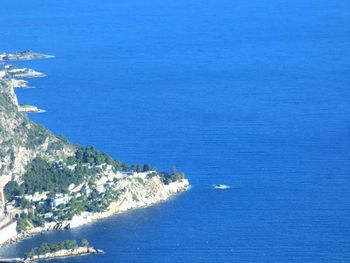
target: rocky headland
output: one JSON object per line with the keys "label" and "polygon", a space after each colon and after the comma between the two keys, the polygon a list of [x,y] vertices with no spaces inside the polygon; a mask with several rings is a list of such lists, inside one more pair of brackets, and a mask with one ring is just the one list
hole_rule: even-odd
{"label": "rocky headland", "polygon": [[[72,144],[64,138],[55,135],[45,128],[31,121],[27,116],[25,111],[18,102],[14,89],[27,86],[27,81],[18,78],[41,77],[45,75],[26,68],[20,68],[10,65],[3,65],[0,69],[0,247],[45,231],[74,228],[94,221],[103,218],[132,209],[153,205],[167,200],[176,194],[189,189],[189,181],[184,178],[184,174],[174,170],[169,173],[160,172],[148,165],[131,165],[115,160],[106,154],[98,151],[92,147],[86,147]],[[0,61],[19,60],[25,60],[52,57],[28,51],[11,54],[0,53]]]}

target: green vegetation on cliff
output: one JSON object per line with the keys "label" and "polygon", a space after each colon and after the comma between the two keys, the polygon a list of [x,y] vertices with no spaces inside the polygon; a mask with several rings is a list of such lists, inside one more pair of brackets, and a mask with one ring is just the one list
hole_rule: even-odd
{"label": "green vegetation on cliff", "polygon": [[96,165],[107,164],[112,165],[121,170],[126,169],[127,165],[119,161],[113,160],[111,157],[104,153],[98,151],[93,147],[88,147],[78,146],[74,156],[68,157],[67,162],[68,165],[79,164],[85,164]]}
{"label": "green vegetation on cliff", "polygon": [[77,146],[76,151],[74,155],[67,158],[67,165],[82,164],[87,164],[91,165],[96,166],[104,164],[112,165],[116,171],[121,171],[146,172],[151,171],[156,169],[146,164],[142,165],[136,164],[130,166],[120,161],[114,159],[105,153],[97,151],[94,147]]}
{"label": "green vegetation on cliff", "polygon": [[182,172],[178,172],[176,168],[177,167],[173,167],[172,171],[171,173],[163,172],[162,172],[158,174],[161,178],[164,184],[168,184],[172,182],[175,182],[181,180],[185,178],[185,174]]}
{"label": "green vegetation on cliff", "polygon": [[15,197],[20,196],[22,196],[24,193],[23,187],[22,187],[15,181],[11,181],[6,184],[4,189],[5,197],[8,201],[11,201],[15,199]]}
{"label": "green vegetation on cliff", "polygon": [[73,170],[71,170],[64,166],[59,162],[55,163],[50,163],[45,160],[41,158],[37,157],[32,161],[23,177],[23,186],[25,193],[30,194],[37,192],[46,192],[46,191],[58,193],[67,192],[70,184],[79,184],[84,178],[86,171],[82,167],[78,166]]}

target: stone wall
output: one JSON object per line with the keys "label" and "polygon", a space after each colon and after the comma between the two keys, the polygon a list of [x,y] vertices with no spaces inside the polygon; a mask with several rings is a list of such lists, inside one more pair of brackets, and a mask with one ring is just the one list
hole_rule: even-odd
{"label": "stone wall", "polygon": [[0,229],[0,245],[4,243],[8,240],[16,236],[17,234],[16,228],[17,226],[17,221],[15,221]]}

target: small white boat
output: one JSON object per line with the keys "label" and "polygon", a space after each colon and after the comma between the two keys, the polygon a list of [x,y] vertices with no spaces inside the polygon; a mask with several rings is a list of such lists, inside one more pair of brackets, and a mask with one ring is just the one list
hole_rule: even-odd
{"label": "small white boat", "polygon": [[215,187],[213,188],[218,189],[227,189],[231,188],[229,185],[219,184],[213,186]]}

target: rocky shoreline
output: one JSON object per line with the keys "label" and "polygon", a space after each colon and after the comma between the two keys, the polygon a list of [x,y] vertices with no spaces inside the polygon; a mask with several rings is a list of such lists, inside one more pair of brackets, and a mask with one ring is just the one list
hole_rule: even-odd
{"label": "rocky shoreline", "polygon": [[104,252],[105,251],[99,249],[95,249],[94,247],[87,246],[85,247],[80,247],[73,249],[65,249],[50,253],[48,253],[41,255],[36,255],[32,257],[28,258],[24,258],[22,261],[26,263],[33,262],[40,260],[48,260],[58,258],[72,257],[79,256],[90,255],[103,254]]}
{"label": "rocky shoreline", "polygon": [[[3,248],[15,243],[49,231],[67,230],[73,228],[79,227],[114,215],[136,209],[144,208],[164,202],[175,196],[177,194],[187,191],[190,187],[189,181],[186,178],[179,182],[174,182],[164,186],[157,178],[153,178],[153,187],[160,187],[156,191],[157,195],[149,197],[150,191],[148,190],[138,196],[142,200],[135,201],[132,192],[126,192],[122,199],[112,203],[106,211],[97,213],[83,213],[82,215],[76,216],[71,220],[62,222],[54,222],[45,224],[45,226],[33,228],[21,233],[5,242],[0,244],[0,248]],[[128,187],[135,187],[131,185]],[[148,199],[146,201],[142,198]]]}

